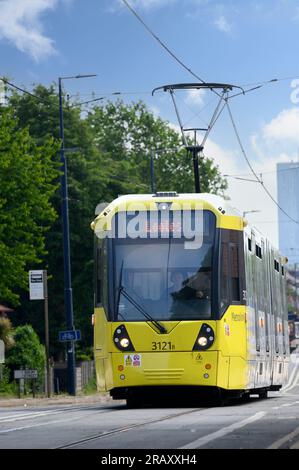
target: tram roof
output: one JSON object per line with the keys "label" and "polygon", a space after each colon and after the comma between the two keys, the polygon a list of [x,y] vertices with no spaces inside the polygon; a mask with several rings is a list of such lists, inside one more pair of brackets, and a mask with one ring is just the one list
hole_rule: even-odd
{"label": "tram roof", "polygon": [[[132,203],[153,202],[170,202],[180,201],[197,202],[195,201],[206,203],[219,211],[219,215],[222,220],[233,218],[236,221],[238,217],[242,219],[242,229],[240,222],[235,225],[238,230],[244,230],[250,236],[252,229],[254,232],[258,242],[262,237],[265,241],[267,238],[262,234],[258,228],[251,224],[247,223],[243,217],[243,214],[236,208],[231,205],[229,201],[218,195],[207,193],[179,193],[177,194],[169,192],[170,193],[144,194],[137,194],[121,195],[109,203],[104,203],[91,226],[93,230],[97,221],[103,214],[107,211],[108,213],[113,212],[123,205]],[[279,253],[277,249],[275,249],[277,255]]]}
{"label": "tram roof", "polygon": [[181,201],[192,201],[205,202],[213,206],[217,209],[221,207],[225,211],[226,215],[229,215],[238,217],[242,217],[241,212],[236,208],[229,204],[229,202],[222,197],[217,195],[206,193],[179,193],[175,196],[171,195],[144,194],[138,194],[122,195],[113,201],[112,200],[113,204],[119,204],[133,202],[170,201]]}

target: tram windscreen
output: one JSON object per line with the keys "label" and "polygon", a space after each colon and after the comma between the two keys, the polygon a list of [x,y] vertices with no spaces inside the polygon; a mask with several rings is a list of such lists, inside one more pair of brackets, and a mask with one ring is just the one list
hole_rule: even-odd
{"label": "tram windscreen", "polygon": [[[184,235],[182,221],[172,218],[168,224],[160,220],[150,224],[149,214],[143,222],[143,230],[139,225],[139,236],[115,237],[114,242],[114,321],[147,321],[145,314],[158,321],[211,319],[212,266],[216,225],[214,214],[208,211],[201,211],[201,214],[191,211],[191,223],[194,229],[197,215],[201,217],[200,230],[200,238],[198,228],[196,233],[197,239],[190,242],[190,234]],[[131,220],[127,215],[126,227]]]}

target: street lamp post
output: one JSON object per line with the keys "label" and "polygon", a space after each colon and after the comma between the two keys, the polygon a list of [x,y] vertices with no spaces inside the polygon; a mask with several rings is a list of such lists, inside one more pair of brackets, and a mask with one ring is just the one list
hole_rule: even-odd
{"label": "street lamp post", "polygon": [[[64,274],[64,283],[66,318],[67,330],[74,330],[73,305],[70,256],[70,245],[69,222],[68,195],[67,172],[67,162],[65,156],[64,129],[62,97],[62,80],[92,77],[97,75],[76,75],[78,76],[64,77],[59,77],[58,81],[59,89],[59,111],[60,133],[61,146],[60,153],[61,168],[62,172],[60,178],[61,182],[62,204],[63,246]],[[67,382],[68,392],[71,396],[76,394],[75,354],[74,347],[74,341],[67,342]]]}

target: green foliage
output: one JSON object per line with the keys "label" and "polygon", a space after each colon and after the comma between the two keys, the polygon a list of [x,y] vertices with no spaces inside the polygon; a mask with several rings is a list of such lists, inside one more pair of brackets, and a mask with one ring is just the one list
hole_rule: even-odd
{"label": "green foliage", "polygon": [[10,372],[9,368],[4,365],[0,365],[0,395],[3,396],[10,396],[16,394],[16,384],[12,382],[10,382]]}
{"label": "green foliage", "polygon": [[0,185],[1,189],[0,204],[0,257],[1,261],[0,280],[0,300],[16,305],[19,303],[19,289],[27,289],[28,281],[28,267],[39,263],[41,256],[45,254],[45,234],[55,218],[55,212],[49,200],[58,186],[53,183],[58,173],[52,161],[52,156],[58,150],[52,139],[46,140],[42,146],[38,146],[35,140],[31,138],[27,128],[19,129],[18,121],[13,115],[11,109],[0,108]]}
{"label": "green foliage", "polygon": [[97,390],[96,377],[92,377],[89,381],[85,386],[83,390],[83,393],[87,395],[97,394]]}
{"label": "green foliage", "polygon": [[8,352],[6,363],[12,371],[16,369],[26,368],[29,369],[36,369],[38,372],[38,384],[42,385],[44,376],[45,364],[45,349],[31,325],[27,325],[17,327],[14,331],[15,346]]}
{"label": "green foliage", "polygon": [[[94,143],[99,150],[110,156],[112,161],[110,178],[117,178],[117,175],[122,175],[118,192],[123,194],[132,192],[131,188],[134,184],[138,186],[138,192],[150,192],[150,168],[149,161],[151,151],[159,150],[155,156],[155,170],[158,190],[163,191],[175,190],[179,192],[194,192],[194,181],[192,161],[191,157],[186,153],[185,149],[178,151],[181,146],[181,137],[168,123],[159,118],[155,117],[142,101],[128,105],[119,100],[115,103],[109,102],[103,107],[95,107],[93,112],[89,114],[87,119],[92,130]],[[222,195],[227,187],[227,182],[221,176],[218,169],[211,158],[203,157],[200,163],[200,175],[203,192],[213,192]],[[125,171],[119,172],[123,165],[126,165]]]}
{"label": "green foliage", "polygon": [[12,330],[12,326],[11,322],[8,318],[2,317],[0,317],[0,339],[4,342],[6,350],[10,349],[14,346],[14,342]]}
{"label": "green foliage", "polygon": [[81,361],[90,361],[94,360],[94,354],[93,349],[90,345],[90,347],[85,347],[83,351],[82,346],[82,345],[77,343],[76,352],[76,361],[80,362]]}

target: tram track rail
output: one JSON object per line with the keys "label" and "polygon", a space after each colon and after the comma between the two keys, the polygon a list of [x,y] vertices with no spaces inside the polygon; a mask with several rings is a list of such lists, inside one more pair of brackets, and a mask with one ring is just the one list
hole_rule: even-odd
{"label": "tram track rail", "polygon": [[165,421],[185,415],[191,414],[195,412],[206,410],[208,408],[193,408],[193,409],[186,411],[167,415],[163,417],[153,419],[134,424],[113,429],[109,431],[104,432],[85,438],[76,441],[70,442],[61,446],[52,449],[69,449],[77,446],[83,444],[93,441],[102,439],[109,436],[126,432],[128,432],[137,428]]}

